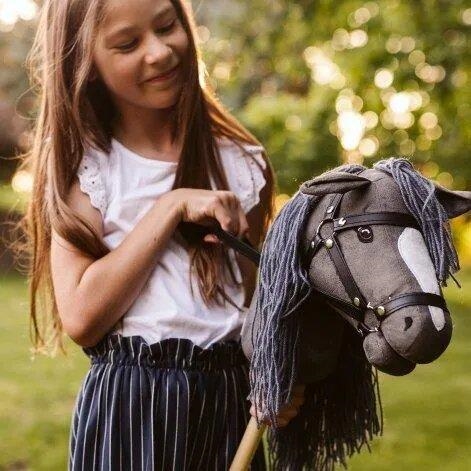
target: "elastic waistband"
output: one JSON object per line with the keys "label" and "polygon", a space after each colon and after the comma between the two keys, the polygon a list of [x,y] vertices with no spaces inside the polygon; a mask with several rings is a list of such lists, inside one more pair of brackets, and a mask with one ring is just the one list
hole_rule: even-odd
{"label": "elastic waistband", "polygon": [[149,345],[142,336],[129,336],[125,337],[117,333],[112,333],[105,337],[96,346],[83,348],[84,352],[90,357],[92,364],[108,363],[120,365],[129,365],[150,366],[160,368],[174,368],[195,369],[203,371],[212,371],[243,364],[247,364],[247,360],[244,356],[240,342],[233,341],[217,342],[204,349],[194,344],[191,340],[175,338],[167,339]]}

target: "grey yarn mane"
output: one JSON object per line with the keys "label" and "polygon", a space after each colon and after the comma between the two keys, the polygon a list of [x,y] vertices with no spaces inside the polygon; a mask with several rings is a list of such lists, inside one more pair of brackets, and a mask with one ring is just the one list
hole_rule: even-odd
{"label": "grey yarn mane", "polygon": [[[278,412],[289,399],[294,381],[293,373],[296,369],[296,346],[299,339],[299,331],[296,323],[287,320],[282,323],[281,318],[286,318],[308,297],[312,290],[307,272],[302,269],[298,256],[298,251],[303,233],[306,216],[312,208],[313,198],[298,192],[284,206],[271,226],[263,245],[261,253],[259,279],[259,293],[256,306],[256,316],[260,316],[261,321],[256,338],[251,338],[255,347],[251,362],[251,386],[255,407],[260,410],[262,402],[266,402],[268,415],[274,424]],[[266,374],[255,374],[261,371]]]}
{"label": "grey yarn mane", "polygon": [[391,175],[399,187],[402,197],[407,208],[417,221],[421,229],[439,281],[444,284],[449,275],[459,270],[459,263],[456,251],[453,244],[446,211],[436,197],[433,183],[418,173],[407,159],[401,158],[390,158],[376,163],[373,167]]}
{"label": "grey yarn mane", "polygon": [[[290,401],[298,364],[299,320],[295,314],[296,309],[309,297],[312,291],[307,268],[303,266],[300,257],[302,253],[301,243],[308,217],[319,198],[297,192],[282,209],[272,224],[262,247],[258,284],[259,288],[255,317],[260,320],[256,333],[252,329],[252,343],[254,347],[250,368],[251,398],[257,410],[264,410],[272,423],[276,423],[276,417],[284,405]],[[290,424],[289,431],[278,432],[270,429],[269,440],[269,456],[275,457],[275,469],[301,469],[306,465],[310,469],[332,469],[335,463],[345,463],[345,459],[368,442],[372,435],[380,432],[382,426],[377,416],[376,401],[378,397],[377,380],[363,354],[361,342],[350,347],[353,351],[341,365],[341,370],[330,380],[312,388],[309,393],[310,397],[303,409],[311,414],[300,413],[297,419]],[[344,395],[337,402],[348,411],[345,417],[339,418],[339,411],[332,406],[339,391]],[[365,168],[357,165],[345,165],[335,170],[351,173],[358,173]],[[348,384],[348,395],[343,389]]]}

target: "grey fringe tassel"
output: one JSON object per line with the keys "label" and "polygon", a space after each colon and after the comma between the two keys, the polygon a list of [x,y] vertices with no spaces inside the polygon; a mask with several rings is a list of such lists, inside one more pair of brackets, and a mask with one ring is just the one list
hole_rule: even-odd
{"label": "grey fringe tassel", "polygon": [[322,381],[307,385],[305,393],[306,401],[300,413],[286,427],[277,430],[269,429],[268,442],[274,470],[314,470],[333,471],[338,464],[347,467],[347,458],[360,451],[364,445],[370,450],[369,442],[383,431],[383,418],[377,371],[365,360],[362,347],[362,340],[352,329],[347,329],[338,364],[334,372]]}
{"label": "grey fringe tassel", "polygon": [[315,200],[307,195],[298,192],[286,204],[275,219],[263,244],[261,253],[259,279],[259,293],[256,305],[256,310],[260,323],[255,337],[252,329],[252,342],[255,347],[251,361],[250,377],[252,400],[257,411],[263,409],[262,404],[266,405],[266,412],[272,423],[276,423],[276,416],[285,403],[290,402],[297,362],[296,354],[299,337],[299,323],[296,316],[289,316],[310,294],[312,290],[308,274],[302,267],[299,258],[299,249],[307,217]]}
{"label": "grey fringe tassel", "polygon": [[[256,306],[256,313],[259,323],[256,333],[252,329],[252,343],[254,347],[250,368],[251,398],[257,410],[264,410],[271,422],[276,424],[276,417],[283,406],[291,400],[292,389],[297,379],[299,355],[298,346],[300,339],[300,321],[295,311],[313,294],[308,274],[300,259],[301,243],[308,217],[319,198],[297,193],[282,209],[270,228],[262,248],[259,277],[259,290]],[[340,361],[335,372],[323,381],[307,386],[305,394],[305,402],[298,415],[286,428],[278,429],[269,428],[269,461],[276,470],[332,470],[336,463],[346,465],[346,458],[356,452],[382,430],[382,411],[376,407],[380,402],[377,377],[364,355],[361,339],[352,331],[344,342]],[[359,174],[365,167],[354,165],[345,165],[335,170]],[[320,309],[330,309],[324,304]]]}
{"label": "grey fringe tassel", "polygon": [[457,254],[453,244],[447,213],[436,197],[433,183],[418,173],[413,167],[410,161],[404,158],[390,158],[375,163],[374,168],[390,174],[398,185],[406,207],[418,222],[436,271],[436,275],[441,284],[445,284],[449,275],[458,271],[460,267]]}

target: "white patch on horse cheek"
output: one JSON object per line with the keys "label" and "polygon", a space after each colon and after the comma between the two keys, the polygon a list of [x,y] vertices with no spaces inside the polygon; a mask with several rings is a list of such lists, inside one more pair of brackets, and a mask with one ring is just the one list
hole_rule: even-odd
{"label": "white patch on horse cheek", "polygon": [[[434,268],[424,240],[421,234],[417,229],[411,228],[405,228],[398,240],[398,249],[402,258],[417,281],[422,291],[436,294],[440,294],[440,291]],[[442,309],[434,306],[428,306],[434,326],[439,331],[445,327],[445,316]]]}

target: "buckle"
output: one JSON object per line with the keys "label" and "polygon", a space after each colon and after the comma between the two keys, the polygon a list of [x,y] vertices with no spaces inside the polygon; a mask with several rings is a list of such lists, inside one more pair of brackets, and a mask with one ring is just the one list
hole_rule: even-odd
{"label": "buckle", "polygon": [[356,330],[363,338],[367,335],[371,333],[377,332],[380,330],[377,327],[371,328],[367,326],[362,322],[359,322]]}
{"label": "buckle", "polygon": [[[334,222],[334,219],[332,218],[324,218],[319,224],[316,230],[316,235],[323,240],[325,240],[321,237],[320,232],[320,231],[323,225],[329,222],[332,223]],[[333,236],[333,233],[332,234]]]}

